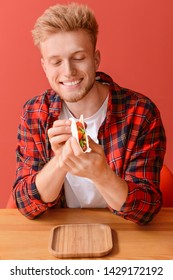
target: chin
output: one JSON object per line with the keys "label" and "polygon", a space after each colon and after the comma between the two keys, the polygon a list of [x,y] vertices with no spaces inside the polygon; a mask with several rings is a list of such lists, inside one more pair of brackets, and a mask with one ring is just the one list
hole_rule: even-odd
{"label": "chin", "polygon": [[68,94],[63,94],[61,95],[60,93],[60,97],[65,101],[71,103],[73,103],[81,101],[88,93],[88,91],[85,91],[80,93],[78,92],[74,94],[75,93],[71,94],[73,93],[70,94],[68,93],[69,96],[66,95]]}

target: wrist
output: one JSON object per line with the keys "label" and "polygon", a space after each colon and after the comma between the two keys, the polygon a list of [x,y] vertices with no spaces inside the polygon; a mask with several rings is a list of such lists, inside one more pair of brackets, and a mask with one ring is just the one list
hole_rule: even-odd
{"label": "wrist", "polygon": [[105,185],[105,183],[107,184],[111,179],[114,174],[114,173],[107,164],[104,169],[103,169],[98,173],[93,175],[95,176],[92,179],[92,180],[95,185],[99,184],[100,185]]}

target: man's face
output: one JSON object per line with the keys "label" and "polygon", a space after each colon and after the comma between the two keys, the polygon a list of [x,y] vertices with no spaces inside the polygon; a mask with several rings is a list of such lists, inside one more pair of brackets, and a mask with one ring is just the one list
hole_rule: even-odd
{"label": "man's face", "polygon": [[76,102],[80,100],[91,91],[95,82],[95,73],[99,66],[100,60],[100,55],[99,51],[95,51],[89,34],[84,31],[80,30],[79,31],[61,32],[51,35],[43,42],[41,42],[40,47],[42,55],[42,65],[52,89],[59,94],[64,101],[69,102]]}

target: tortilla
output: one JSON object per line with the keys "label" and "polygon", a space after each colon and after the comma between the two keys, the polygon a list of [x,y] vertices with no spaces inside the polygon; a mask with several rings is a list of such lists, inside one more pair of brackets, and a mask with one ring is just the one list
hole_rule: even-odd
{"label": "tortilla", "polygon": [[85,128],[84,119],[82,114],[79,119],[79,120],[76,121],[72,118],[68,119],[71,121],[71,129],[72,135],[77,141],[82,149],[84,153],[89,152],[92,150],[89,147],[88,137],[87,132]]}

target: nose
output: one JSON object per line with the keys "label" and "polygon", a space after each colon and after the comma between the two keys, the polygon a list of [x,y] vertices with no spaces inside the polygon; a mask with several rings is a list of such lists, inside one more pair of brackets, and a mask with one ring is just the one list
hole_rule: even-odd
{"label": "nose", "polygon": [[71,61],[67,60],[68,61],[64,61],[64,65],[63,70],[64,70],[64,74],[66,77],[70,77],[75,75],[76,71],[75,67]]}

